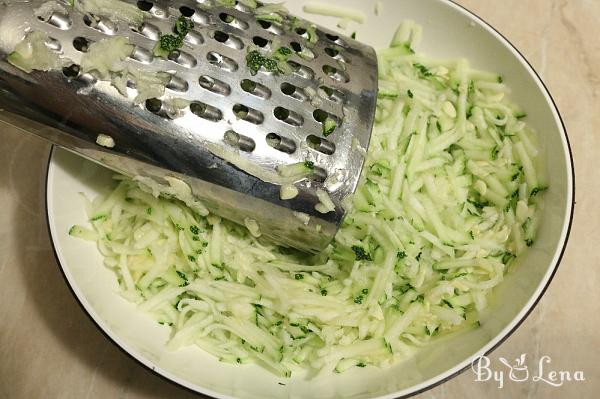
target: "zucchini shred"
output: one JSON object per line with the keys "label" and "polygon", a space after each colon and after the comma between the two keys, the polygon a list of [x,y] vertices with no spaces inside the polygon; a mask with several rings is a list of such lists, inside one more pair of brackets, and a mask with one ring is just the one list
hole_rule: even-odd
{"label": "zucchini shred", "polygon": [[[307,371],[316,375],[369,366],[386,367],[411,357],[419,348],[456,331],[479,327],[479,314],[486,306],[491,290],[501,282],[516,258],[534,243],[545,185],[535,131],[523,121],[524,112],[508,100],[509,88],[497,74],[473,70],[466,60],[438,61],[414,52],[422,28],[409,22],[400,26],[390,47],[378,52],[380,88],[375,125],[362,180],[353,199],[353,207],[332,244],[321,254],[311,257],[274,245],[260,236],[258,226],[253,223],[254,235],[245,228],[208,214],[199,203],[190,208],[190,192],[172,182],[171,187],[154,187],[142,179],[118,178],[118,185],[110,195],[85,202],[91,227],[74,226],[69,234],[97,243],[105,265],[116,273],[123,296],[171,332],[168,347],[174,350],[195,344],[224,362],[236,364],[256,363],[279,376],[290,377],[293,371]],[[282,171],[302,179],[308,174],[303,165],[294,165]]]}

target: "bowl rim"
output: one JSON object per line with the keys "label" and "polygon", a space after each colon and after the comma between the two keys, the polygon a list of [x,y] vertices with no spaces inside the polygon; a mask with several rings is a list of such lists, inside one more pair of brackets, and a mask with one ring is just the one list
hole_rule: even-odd
{"label": "bowl rim", "polygon": [[[478,22],[508,48],[527,70],[546,98],[559,128],[568,165],[567,171],[568,195],[570,199],[567,204],[568,208],[565,219],[566,223],[561,231],[562,241],[555,250],[553,264],[544,277],[546,281],[542,287],[538,287],[528,302],[506,327],[482,348],[478,352],[474,357],[489,355],[501,345],[515,332],[534,310],[552,282],[563,259],[570,237],[573,224],[576,200],[576,183],[575,168],[572,149],[565,123],[555,100],[541,77],[532,65],[516,46],[494,27],[474,12],[459,4],[454,0],[436,0],[450,6]],[[118,337],[114,337],[102,326],[103,322],[94,317],[92,309],[88,307],[72,283],[61,261],[53,230],[50,212],[50,181],[52,169],[57,147],[52,145],[48,158],[46,170],[44,195],[45,199],[46,223],[54,256],[65,282],[80,307],[97,328],[112,344],[129,357],[166,382],[195,394],[204,395],[211,399],[236,399],[232,396],[223,395],[206,388],[187,382],[165,370],[159,369],[141,355],[128,350],[126,344],[119,341]],[[380,396],[379,399],[405,399],[430,390],[458,376],[471,367],[471,362],[467,359],[449,370],[414,386],[401,391]]]}

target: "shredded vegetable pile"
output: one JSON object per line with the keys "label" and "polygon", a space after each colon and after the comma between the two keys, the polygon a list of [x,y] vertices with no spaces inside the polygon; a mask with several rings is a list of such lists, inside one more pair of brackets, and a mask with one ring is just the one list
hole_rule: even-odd
{"label": "shredded vegetable pile", "polygon": [[353,200],[354,206],[335,240],[325,252],[312,258],[274,245],[238,226],[211,215],[174,179],[166,190],[154,187],[139,179],[118,178],[118,186],[109,196],[86,203],[91,226],[73,226],[70,235],[97,242],[106,266],[116,272],[124,296],[173,333],[167,345],[174,350],[195,344],[226,363],[256,363],[281,376],[290,376],[294,370],[308,370],[314,373],[342,372],[353,367],[388,366],[409,357],[415,350],[449,333],[479,327],[478,314],[484,309],[491,290],[501,283],[510,263],[535,241],[540,194],[546,187],[535,166],[539,163],[535,133],[523,120],[525,114],[507,99],[509,89],[498,75],[474,70],[466,60],[443,62],[414,53],[421,27],[407,22],[400,27],[390,48],[379,51],[380,89],[376,121],[363,180]]}

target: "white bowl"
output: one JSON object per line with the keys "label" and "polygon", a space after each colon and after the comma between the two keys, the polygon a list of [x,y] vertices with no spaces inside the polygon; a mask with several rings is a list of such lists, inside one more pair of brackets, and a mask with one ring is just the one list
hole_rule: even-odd
{"label": "white bowl", "polygon": [[[467,57],[476,68],[500,72],[513,91],[512,98],[526,109],[529,121],[541,135],[547,160],[546,165],[551,187],[547,194],[542,224],[535,246],[525,255],[520,264],[495,291],[489,308],[482,318],[482,328],[424,349],[413,359],[386,370],[373,368],[359,369],[310,381],[300,378],[284,381],[255,366],[235,366],[223,364],[197,348],[189,348],[173,352],[167,351],[168,328],[156,324],[119,296],[116,279],[112,272],[105,268],[94,244],[74,239],[67,234],[70,225],[87,222],[78,192],[84,192],[92,197],[110,188],[110,172],[61,150],[54,150],[50,164],[47,183],[47,208],[50,229],[57,257],[67,280],[77,298],[98,326],[118,345],[146,366],[176,383],[215,398],[265,399],[272,398],[393,398],[415,394],[450,378],[466,368],[474,357],[490,352],[514,331],[536,304],[547,287],[563,254],[571,223],[574,193],[574,180],[571,155],[565,130],[553,100],[534,70],[510,43],[483,21],[454,3],[442,0],[383,0],[383,13],[378,17],[373,16],[373,3],[362,0],[337,0],[329,2],[362,9],[370,16],[366,25],[357,27],[358,38],[376,47],[386,47],[399,22],[404,19],[413,19],[424,26],[424,35],[420,50],[436,58]],[[334,19],[308,17],[316,22],[328,26],[336,24]],[[301,2],[289,6],[294,14],[301,15]]]}

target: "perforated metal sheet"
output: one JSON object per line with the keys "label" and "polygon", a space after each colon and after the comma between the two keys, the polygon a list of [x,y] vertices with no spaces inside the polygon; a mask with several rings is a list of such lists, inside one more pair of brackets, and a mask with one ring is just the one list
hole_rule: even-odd
{"label": "perforated metal sheet", "polygon": [[[158,145],[173,145],[171,153],[182,153],[182,159],[174,162],[154,155],[154,165],[163,169],[206,181],[254,198],[250,199],[238,196],[224,198],[228,208],[256,208],[249,214],[267,229],[272,222],[260,217],[266,209],[264,202],[281,208],[281,212],[297,232],[299,228],[293,220],[294,211],[312,215],[311,227],[321,225],[321,245],[310,245],[314,250],[333,237],[345,214],[340,204],[343,198],[354,192],[361,172],[373,122],[377,88],[377,65],[375,52],[370,48],[319,26],[316,30],[319,40],[315,45],[309,44],[305,28],[289,29],[291,16],[281,25],[256,20],[252,10],[239,3],[233,8],[213,5],[208,1],[184,1],[154,2],[125,0],[144,11],[146,21],[139,27],[70,9],[68,13],[56,12],[46,21],[13,10],[14,14],[25,20],[29,30],[44,30],[52,39],[46,44],[72,62],[72,66],[64,69],[62,78],[70,82],[69,88],[96,98],[96,103],[111,104],[116,108],[130,106],[136,94],[134,82],[129,82],[129,98],[123,98],[109,83],[99,81],[92,75],[80,75],[78,66],[90,43],[116,36],[125,36],[136,48],[126,63],[145,71],[170,73],[170,82],[163,97],[150,100],[133,110],[114,109],[114,119],[131,121],[132,116],[144,117],[143,130],[168,141],[144,137],[144,144],[128,148],[117,148],[112,151],[142,159],[132,154],[154,154]],[[289,74],[277,74],[261,70],[254,76],[247,66],[245,59],[249,49],[255,47],[267,51],[283,46],[295,50],[288,63],[293,71]],[[314,162],[315,174],[297,183],[302,195],[292,201],[282,201],[274,197],[278,185],[277,167],[306,161]],[[185,45],[164,59],[153,56],[153,50],[161,35],[172,33],[176,20],[182,15],[192,19],[196,26],[185,38]],[[207,171],[194,171],[179,164],[190,157],[205,157],[208,151],[224,162],[212,162],[210,167],[235,164],[236,178],[206,178]],[[327,190],[338,209],[324,216],[313,209],[318,202],[315,191],[320,188]],[[335,130],[325,138],[322,122],[327,118],[337,121]],[[238,182],[244,178],[255,181],[251,192]],[[172,99],[190,102],[182,109],[174,109]],[[305,244],[295,245],[300,238],[279,240],[306,250]],[[240,222],[242,215],[232,217],[225,212],[220,214]],[[30,11],[44,2],[29,3]],[[139,135],[140,123],[130,126]],[[287,235],[279,222],[278,235]],[[94,133],[91,126],[78,126]],[[241,200],[245,202],[244,206],[234,203]],[[117,138],[117,145],[126,145]],[[254,207],[248,201],[258,201]]]}

